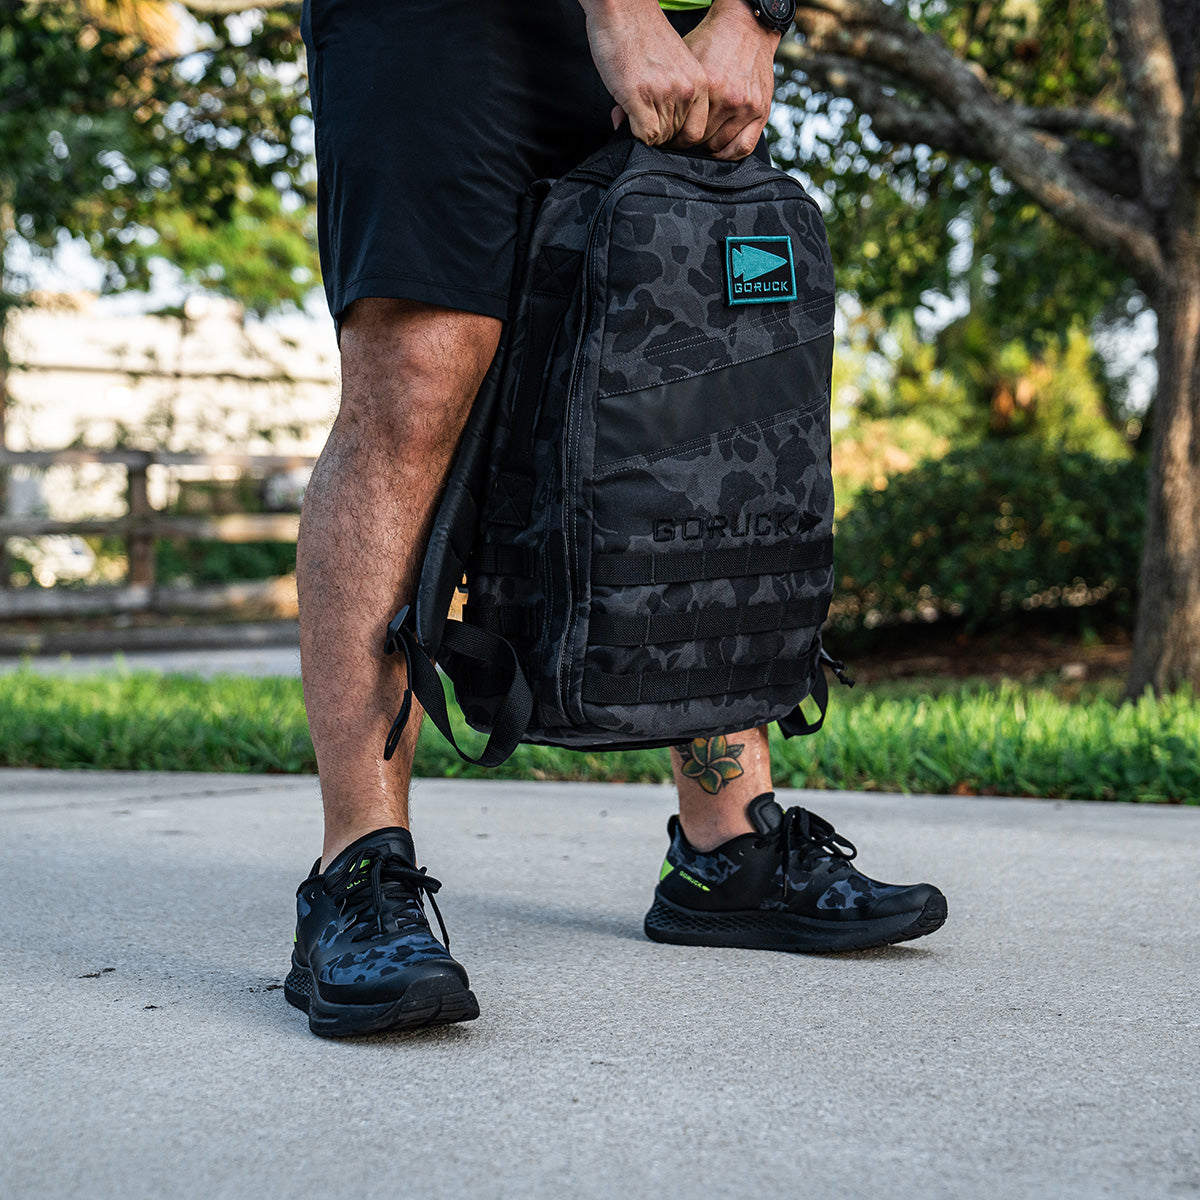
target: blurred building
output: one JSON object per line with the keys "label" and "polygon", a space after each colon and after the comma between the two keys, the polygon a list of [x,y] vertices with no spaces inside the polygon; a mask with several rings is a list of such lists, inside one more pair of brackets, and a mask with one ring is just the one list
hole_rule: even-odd
{"label": "blurred building", "polygon": [[[5,442],[10,450],[51,450],[75,446],[103,449],[123,447],[215,454],[316,455],[334,417],[338,389],[336,345],[331,324],[298,317],[265,322],[246,320],[239,306],[223,299],[192,297],[178,316],[116,315],[89,293],[38,296],[36,306],[13,313],[7,341],[11,363]],[[9,489],[9,515],[43,515],[64,519],[118,515],[124,511],[125,472],[121,468],[92,464],[76,467],[14,468]],[[163,508],[190,478],[234,477],[237,471],[176,467],[151,469],[151,503]],[[283,471],[264,482],[264,496],[270,507],[294,508],[304,488],[304,475]]]}

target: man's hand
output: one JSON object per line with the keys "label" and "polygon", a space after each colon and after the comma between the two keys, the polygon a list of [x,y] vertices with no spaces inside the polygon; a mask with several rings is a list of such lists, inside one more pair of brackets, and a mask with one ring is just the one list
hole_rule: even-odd
{"label": "man's hand", "polygon": [[683,149],[699,143],[717,159],[741,160],[753,151],[769,115],[774,87],[773,59],[781,36],[759,24],[745,0],[715,0],[708,15],[684,41],[705,71],[708,102],[704,133],[693,140],[686,139],[695,126],[691,123],[671,144]]}
{"label": "man's hand", "polygon": [[709,124],[707,79],[705,69],[670,25],[656,0],[579,0],[586,13],[589,44],[599,75],[618,105],[613,112],[614,129],[619,126],[623,116],[628,116],[633,135],[649,145],[662,145],[675,139],[678,145],[691,146],[705,139]]}

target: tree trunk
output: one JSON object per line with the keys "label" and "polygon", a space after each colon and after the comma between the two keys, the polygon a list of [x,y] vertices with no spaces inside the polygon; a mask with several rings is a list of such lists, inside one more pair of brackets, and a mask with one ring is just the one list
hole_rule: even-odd
{"label": "tree trunk", "polygon": [[1157,297],[1159,379],[1156,399],[1146,527],[1140,578],[1140,594],[1132,664],[1125,695],[1136,698],[1149,686],[1157,695],[1187,684],[1200,695],[1200,238],[1193,229],[1174,237],[1168,275]]}
{"label": "tree trunk", "polygon": [[[3,204],[0,208],[0,450],[7,448],[6,431],[6,418],[9,398],[8,385],[10,362],[8,351],[8,320],[11,308],[7,271],[7,252],[12,220],[11,207]],[[8,588],[11,582],[12,570],[6,539],[0,537],[0,588]],[[9,476],[10,472],[8,466],[0,465],[0,520],[8,515]]]}

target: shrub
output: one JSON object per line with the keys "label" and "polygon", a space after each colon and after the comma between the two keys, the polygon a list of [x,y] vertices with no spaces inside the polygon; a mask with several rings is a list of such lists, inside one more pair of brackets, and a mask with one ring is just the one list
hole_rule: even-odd
{"label": "shrub", "polygon": [[838,594],[833,620],[841,630],[950,615],[961,619],[970,631],[1007,622],[1014,613],[1042,608],[1081,607],[1104,603],[1113,618],[1126,622],[1132,617],[1145,508],[1144,466],[1138,462],[1105,460],[1086,453],[1057,451],[1022,438],[959,449],[890,480],[882,491],[862,494],[837,529]]}
{"label": "shrub", "polygon": [[184,581],[193,585],[215,584],[268,578],[287,574],[295,570],[296,542],[261,542],[225,543],[216,541],[167,538],[156,540],[156,578],[161,583]]}

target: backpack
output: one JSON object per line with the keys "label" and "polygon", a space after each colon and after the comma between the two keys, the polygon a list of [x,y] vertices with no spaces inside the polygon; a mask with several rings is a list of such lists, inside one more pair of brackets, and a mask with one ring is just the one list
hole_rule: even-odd
{"label": "backpack", "polygon": [[[386,649],[404,656],[409,684],[384,752],[390,757],[408,720],[413,694],[465,760],[494,767],[523,742],[592,750],[674,745],[778,721],[787,736],[819,729],[828,698],[823,663],[841,669],[822,649],[820,632],[832,595],[833,496],[829,418],[834,312],[834,275],[820,211],[797,180],[754,156],[735,163],[656,149],[621,137],[557,180],[534,183],[522,203],[513,299],[499,349],[476,398],[436,513],[413,602],[389,622]],[[455,742],[435,661],[452,682],[466,722],[489,737],[482,755],[470,757]],[[461,622],[447,619],[456,586],[467,595]],[[798,707],[811,694],[819,712],[810,722]]]}

